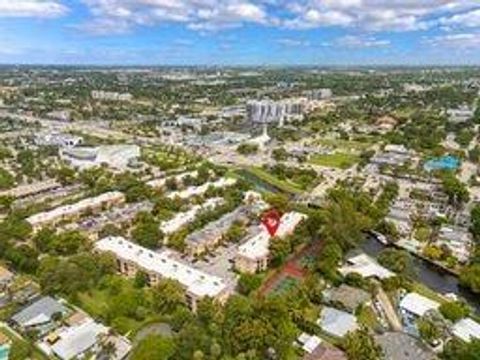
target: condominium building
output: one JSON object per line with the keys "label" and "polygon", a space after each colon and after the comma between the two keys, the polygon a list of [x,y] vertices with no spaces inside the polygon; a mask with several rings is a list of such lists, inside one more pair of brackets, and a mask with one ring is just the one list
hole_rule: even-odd
{"label": "condominium building", "polygon": [[169,177],[165,177],[151,180],[147,182],[147,185],[155,189],[162,189],[166,184],[166,183],[169,179],[173,179],[177,182],[179,182],[188,177],[196,178],[198,175],[198,171],[194,170],[196,171],[187,172],[177,175]]}
{"label": "condominium building", "polygon": [[102,91],[94,90],[95,91],[91,91],[91,97],[94,99],[98,100],[117,101],[131,101],[133,98],[132,94],[126,93],[110,92],[106,91]]}
{"label": "condominium building", "polygon": [[83,140],[82,137],[70,135],[71,134],[66,134],[55,132],[47,132],[41,133],[35,135],[34,141],[36,145],[45,146],[73,147],[82,143]]}
{"label": "condominium building", "polygon": [[255,100],[247,102],[247,117],[250,122],[255,123],[276,123],[283,127],[285,122],[293,118],[302,116],[306,110],[306,104],[307,100],[303,98],[298,99],[288,99],[279,101],[267,100]]}
{"label": "condominium building", "polygon": [[[271,236],[265,228],[264,226],[260,225],[257,233],[240,246],[235,259],[235,266],[237,270],[247,273],[253,273],[266,270],[269,259],[269,245]],[[307,218],[307,215],[297,212],[290,212],[285,214],[281,217],[280,224],[275,236],[281,238],[282,238],[293,233],[295,229],[303,220]]]}
{"label": "condominium building", "polygon": [[171,199],[178,197],[182,199],[187,199],[193,196],[197,196],[202,195],[207,192],[210,187],[217,188],[223,188],[235,185],[237,180],[233,178],[221,178],[216,181],[211,182],[207,182],[202,185],[189,187],[186,189],[169,193],[167,197]]}
{"label": "condominium building", "polygon": [[186,300],[189,307],[196,312],[198,301],[205,297],[210,297],[221,302],[225,301],[229,295],[228,287],[221,278],[210,275],[174,259],[168,251],[160,253],[155,252],[140,246],[121,237],[106,237],[95,244],[96,251],[112,253],[116,257],[118,271],[122,274],[129,277],[134,277],[138,271],[144,271],[148,276],[148,283],[154,287],[161,279],[166,278],[178,281],[185,288],[186,294]]}
{"label": "condominium building", "polygon": [[185,238],[186,252],[187,253],[192,256],[197,256],[202,254],[209,250],[214,250],[220,243],[223,239],[224,236],[230,228],[235,222],[247,223],[249,220],[248,213],[249,215],[249,210],[248,206],[240,206],[233,211],[224,215],[219,219],[208,224],[201,229],[190,234]]}
{"label": "condominium building", "polygon": [[39,213],[31,216],[26,219],[33,228],[34,232],[45,226],[51,226],[63,221],[69,220],[70,221],[77,218],[87,211],[98,211],[104,207],[111,206],[115,204],[120,204],[125,202],[125,197],[123,193],[116,191],[108,192],[95,197],[84,199],[76,203],[58,207],[48,211]]}
{"label": "condominium building", "polygon": [[160,224],[160,229],[165,236],[167,236],[179,230],[194,220],[198,215],[202,211],[212,209],[224,203],[223,198],[212,198],[207,200],[204,204],[200,205],[196,205],[192,207],[187,211],[178,213],[172,218]]}

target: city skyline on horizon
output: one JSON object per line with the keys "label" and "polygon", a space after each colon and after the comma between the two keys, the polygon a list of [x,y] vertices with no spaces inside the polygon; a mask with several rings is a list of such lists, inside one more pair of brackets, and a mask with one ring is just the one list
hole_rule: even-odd
{"label": "city skyline on horizon", "polygon": [[177,0],[19,0],[12,2],[0,0],[0,64],[24,64],[134,66],[170,65],[175,66],[339,66],[343,67],[366,66],[432,66],[480,65],[480,2],[467,0],[407,0],[403,1],[369,0],[297,0],[293,1],[275,0]]}

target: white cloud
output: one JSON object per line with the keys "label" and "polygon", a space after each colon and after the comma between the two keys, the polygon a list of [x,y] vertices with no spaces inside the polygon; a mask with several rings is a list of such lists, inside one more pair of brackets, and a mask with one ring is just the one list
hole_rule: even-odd
{"label": "white cloud", "polygon": [[245,23],[254,23],[267,24],[270,18],[264,6],[257,1],[243,0],[83,0],[90,10],[93,16],[93,21],[88,22],[84,28],[89,31],[96,33],[104,33],[105,24],[121,20],[123,24],[117,32],[125,31],[139,25],[159,25],[171,22],[184,23],[191,29],[205,31],[215,30],[240,26]]}
{"label": "white cloud", "polygon": [[449,27],[480,27],[480,7],[479,9],[475,9],[471,11],[457,14],[449,17],[445,17],[440,20],[440,24]]}
{"label": "white cloud", "polygon": [[434,47],[443,47],[454,48],[466,50],[471,50],[472,48],[476,48],[480,47],[480,32],[475,33],[463,33],[449,34],[427,38],[424,39],[424,42]]}
{"label": "white cloud", "polygon": [[389,47],[391,44],[390,40],[379,39],[374,37],[360,36],[348,35],[343,37],[339,38],[334,41],[333,45],[337,47],[350,48],[380,48]]}
{"label": "white cloud", "polygon": [[59,1],[35,0],[0,0],[0,17],[26,17],[49,18],[58,17],[64,15],[68,12],[68,8],[60,3]]}
{"label": "white cloud", "polygon": [[301,28],[309,28],[327,26],[356,27],[373,31],[407,31],[424,30],[435,25],[440,16],[457,11],[479,7],[479,3],[469,0],[297,0],[295,4],[290,6],[295,16],[285,21],[286,27]]}
{"label": "white cloud", "polygon": [[282,38],[275,41],[280,45],[286,47],[308,47],[311,45],[309,41],[307,40],[298,39],[288,38]]}
{"label": "white cloud", "polygon": [[[108,33],[109,27],[115,33],[125,32],[137,26],[155,26],[173,22],[183,24],[190,29],[204,32],[237,27],[250,23],[294,29],[308,29],[335,26],[373,32],[392,31],[412,31],[425,30],[439,25],[447,28],[460,23],[473,27],[478,25],[479,20],[480,2],[473,0],[81,0],[90,10],[92,17],[83,28],[95,33]],[[120,23],[118,28],[108,26],[116,22]]]}

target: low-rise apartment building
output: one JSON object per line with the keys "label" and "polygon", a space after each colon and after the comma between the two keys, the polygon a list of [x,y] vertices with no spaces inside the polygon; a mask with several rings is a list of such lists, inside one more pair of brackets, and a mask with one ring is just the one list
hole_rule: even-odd
{"label": "low-rise apartment building", "polygon": [[[235,266],[237,270],[246,273],[253,273],[263,271],[267,268],[269,259],[269,244],[271,236],[263,226],[259,226],[259,230],[257,234],[252,237],[239,247],[239,250],[235,259]],[[295,229],[303,220],[307,218],[307,215],[297,212],[290,212],[285,214],[281,217],[280,224],[275,236],[282,238],[293,233]]]}
{"label": "low-rise apartment building", "polygon": [[186,300],[189,307],[194,311],[196,311],[198,301],[207,296],[221,302],[227,299],[229,295],[228,287],[221,278],[210,275],[174,259],[168,250],[160,254],[140,246],[121,237],[106,237],[95,244],[96,251],[113,253],[117,260],[117,268],[120,273],[129,277],[134,277],[138,271],[144,271],[148,276],[148,283],[153,286],[157,284],[161,278],[166,278],[178,281],[185,288],[186,294]]}
{"label": "low-rise apartment building", "polygon": [[39,213],[31,216],[26,219],[30,224],[35,232],[45,226],[52,226],[66,220],[73,220],[77,218],[87,211],[98,211],[104,207],[111,206],[115,204],[120,204],[125,202],[125,198],[124,194],[118,191],[111,191],[113,192],[108,192],[95,197],[84,199],[76,203],[58,207],[48,211]]}
{"label": "low-rise apartment building", "polygon": [[249,206],[243,205],[224,215],[219,219],[208,224],[203,228],[188,235],[185,240],[186,247],[185,252],[192,256],[197,256],[202,254],[209,250],[212,250],[219,245],[223,238],[223,237],[232,225],[236,222],[240,222],[246,224],[249,220],[248,213],[249,215]]}

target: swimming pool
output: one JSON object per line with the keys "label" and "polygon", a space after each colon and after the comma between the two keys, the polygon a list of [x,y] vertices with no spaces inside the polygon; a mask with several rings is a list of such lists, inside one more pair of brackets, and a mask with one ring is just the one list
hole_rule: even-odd
{"label": "swimming pool", "polygon": [[428,171],[439,170],[455,170],[459,168],[460,166],[460,161],[457,157],[450,155],[446,156],[443,156],[438,158],[434,158],[425,162],[424,167],[424,169]]}
{"label": "swimming pool", "polygon": [[0,360],[8,360],[10,350],[10,346],[8,345],[3,345],[1,346],[0,347]]}

